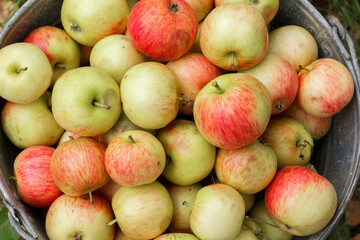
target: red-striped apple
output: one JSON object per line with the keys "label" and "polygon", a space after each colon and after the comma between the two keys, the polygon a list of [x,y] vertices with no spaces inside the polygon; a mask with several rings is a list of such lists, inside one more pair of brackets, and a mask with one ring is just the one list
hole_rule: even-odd
{"label": "red-striped apple", "polygon": [[214,0],[185,0],[193,9],[195,12],[198,22],[202,21],[214,7]]}

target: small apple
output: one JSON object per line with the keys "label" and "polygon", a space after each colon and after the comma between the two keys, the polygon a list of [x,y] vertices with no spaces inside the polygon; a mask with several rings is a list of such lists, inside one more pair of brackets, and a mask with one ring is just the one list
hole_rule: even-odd
{"label": "small apple", "polygon": [[30,43],[18,42],[3,47],[0,51],[0,96],[9,101],[22,104],[31,103],[44,94],[49,87],[51,83],[53,72],[50,62],[43,51],[38,47]]}
{"label": "small apple", "polygon": [[[243,225],[242,225],[240,233],[232,240],[269,240],[263,234],[261,228],[257,222],[251,219],[246,216],[244,219]],[[275,239],[278,240],[280,239]]]}
{"label": "small apple", "polygon": [[153,239],[155,240],[200,240],[199,238],[192,234],[188,233],[166,233],[161,235],[156,238]]}
{"label": "small apple", "polygon": [[202,21],[214,7],[214,0],[185,0],[193,9],[195,12],[198,22]]}
{"label": "small apple", "polygon": [[[72,140],[77,138],[81,136],[79,135],[66,130],[62,135],[57,144],[59,145],[60,144],[64,142]],[[103,135],[99,135],[97,136],[92,136],[92,138],[93,138],[101,143],[103,143],[103,139],[104,139]]]}

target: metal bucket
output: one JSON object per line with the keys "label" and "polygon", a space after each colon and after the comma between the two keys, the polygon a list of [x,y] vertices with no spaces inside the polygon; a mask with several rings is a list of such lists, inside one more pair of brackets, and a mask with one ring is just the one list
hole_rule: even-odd
{"label": "metal bucket", "polygon": [[[352,196],[359,178],[360,172],[359,156],[360,116],[359,86],[360,80],[360,72],[352,40],[337,18],[333,17],[324,18],[307,0],[280,0],[280,8],[275,18],[272,22],[273,26],[278,27],[284,25],[298,25],[306,28],[314,35],[319,47],[319,57],[328,57],[336,59],[345,64],[351,73],[355,84],[355,93],[351,102],[338,114],[334,116],[332,126],[327,135],[316,143],[312,162],[323,176],[332,182],[338,194],[338,208],[331,222],[321,231],[311,236],[294,238],[295,240],[308,239],[326,239],[329,235],[343,214]],[[18,233],[25,239],[47,239],[44,220],[39,209],[32,208],[24,204],[19,198],[15,183],[8,178],[13,175],[13,164],[16,154],[19,150],[12,146],[0,127],[0,188],[4,197],[4,203],[9,210],[9,220]],[[61,26],[60,20],[61,0],[28,0],[7,23],[0,35],[0,48],[15,42],[21,41],[35,28],[44,25]],[[0,109],[5,104],[4,99],[0,99]],[[344,45],[348,46],[347,50]]]}

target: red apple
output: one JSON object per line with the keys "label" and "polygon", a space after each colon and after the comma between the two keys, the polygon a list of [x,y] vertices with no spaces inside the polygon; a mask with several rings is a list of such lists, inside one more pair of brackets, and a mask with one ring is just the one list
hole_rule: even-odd
{"label": "red apple", "polygon": [[201,89],[209,82],[222,74],[221,70],[207,59],[203,54],[199,53],[188,53],[175,60],[171,61],[166,64],[177,76],[180,87],[180,91],[179,95],[182,99],[179,108],[179,113],[187,115],[193,115],[193,104],[196,96]]}
{"label": "red apple", "polygon": [[278,172],[272,182],[267,188],[265,194],[265,204],[269,215],[275,224],[285,231],[297,236],[305,236],[313,234],[324,228],[331,220],[337,208],[337,194],[333,185],[324,177],[308,168],[300,166],[293,166],[282,169]]}
{"label": "red apple", "polygon": [[50,169],[50,160],[55,149],[48,146],[33,146],[25,149],[20,152],[15,159],[14,164],[14,171],[16,179],[17,188],[20,198],[27,204],[34,207],[42,208],[50,206],[55,199],[62,194],[59,188],[55,184],[51,176]]}
{"label": "red apple", "polygon": [[135,4],[130,13],[127,26],[129,36],[135,46],[139,51],[152,58],[169,61],[179,58],[189,50],[195,40],[198,27],[198,21],[195,12],[185,0],[142,0]]}
{"label": "red apple", "polygon": [[249,75],[238,73],[231,73],[221,75],[210,82],[199,92],[195,99],[194,106],[194,120],[200,132],[207,141],[218,147],[228,149],[240,148],[256,140],[265,130],[270,119],[271,113],[271,99],[267,89],[259,80]]}

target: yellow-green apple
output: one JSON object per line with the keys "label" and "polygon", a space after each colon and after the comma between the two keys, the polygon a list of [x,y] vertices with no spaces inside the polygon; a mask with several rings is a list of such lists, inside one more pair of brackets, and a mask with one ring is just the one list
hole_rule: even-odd
{"label": "yellow-green apple", "polygon": [[245,214],[245,204],[239,192],[230,186],[225,184],[219,183],[215,184],[206,185],[197,192],[190,217],[190,223],[191,229],[196,236],[201,239],[214,239],[231,240],[239,234]]}
{"label": "yellow-green apple", "polygon": [[253,142],[243,147],[235,149],[218,149],[215,165],[215,173],[220,182],[231,186],[241,193],[250,194],[254,194],[259,192],[266,188],[276,174],[277,168],[277,161],[276,156],[272,148],[265,143],[260,139],[258,139]]}
{"label": "yellow-green apple", "polygon": [[192,53],[190,52],[175,60],[167,62],[166,66],[168,67],[176,74],[180,87],[180,92],[179,96],[183,99],[182,100],[179,107],[179,114],[192,115],[193,113],[193,104],[196,96],[201,89],[209,82],[222,74],[221,70],[207,59],[203,54],[199,53]]}
{"label": "yellow-green apple", "polygon": [[331,182],[321,175],[303,166],[290,166],[278,171],[274,179],[266,189],[264,198],[267,211],[273,222],[280,228],[296,236],[305,236],[313,234],[323,229],[331,220],[334,215],[337,208],[337,194],[334,187]]}
{"label": "yellow-green apple", "polygon": [[117,224],[115,227],[115,235],[113,240],[136,240],[133,238],[131,238],[125,235],[121,230]]}
{"label": "yellow-green apple", "polygon": [[188,233],[164,233],[153,240],[199,240],[199,238],[192,234]]}
{"label": "yellow-green apple", "polygon": [[354,94],[354,82],[348,69],[338,60],[329,58],[322,58],[314,61],[301,70],[298,75],[299,87],[297,97],[298,104],[308,113],[313,116],[320,117],[330,117],[342,110],[351,100]]}
{"label": "yellow-green apple", "polygon": [[314,37],[308,30],[303,27],[295,25],[286,25],[270,31],[269,36],[269,41],[268,52],[274,53],[280,56],[289,62],[296,69],[297,73],[300,69],[299,65],[306,66],[318,58],[318,48],[317,43]]}
{"label": "yellow-green apple", "polygon": [[200,39],[199,39],[201,27],[202,27],[203,21],[202,21],[198,23],[198,28],[196,37],[194,42],[188,52],[202,53],[200,46]]}
{"label": "yellow-green apple", "polygon": [[270,239],[283,240],[289,240],[293,239],[293,235],[287,232],[286,232],[275,225],[274,223],[270,218],[266,209],[265,202],[263,198],[262,199],[258,199],[255,203],[255,204],[251,211],[249,212],[248,216],[260,226],[262,231],[263,235]]}
{"label": "yellow-green apple", "polygon": [[224,69],[234,71],[249,68],[258,63],[264,56],[268,48],[268,30],[264,19],[260,13],[250,5],[243,3],[234,3],[232,4],[225,4],[215,8],[209,13],[203,21],[199,37],[200,45],[202,53],[213,63],[217,66]]}
{"label": "yellow-green apple", "polygon": [[178,58],[187,52],[190,48],[195,40],[198,27],[198,21],[195,12],[189,4],[184,0],[141,0],[133,7],[128,20],[127,29],[130,38],[137,49],[149,57],[156,59],[167,61],[173,60]]}
{"label": "yellow-green apple", "polygon": [[200,133],[193,121],[185,119],[176,119],[158,131],[157,137],[164,148],[165,149],[167,161],[162,175],[171,182],[180,185],[188,185],[193,184],[202,180],[211,173],[215,163],[216,153],[216,147],[208,142]]}
{"label": "yellow-green apple", "polygon": [[253,207],[255,203],[256,199],[256,194],[245,194],[240,192],[241,195],[245,203],[245,213],[248,213]]}
{"label": "yellow-green apple", "polygon": [[[59,145],[60,144],[67,141],[75,139],[79,137],[80,137],[80,135],[73,133],[69,131],[65,130],[65,131],[62,135],[57,144]],[[103,143],[104,136],[103,135],[100,135],[96,136],[92,136],[92,138],[93,138],[102,143]]]}
{"label": "yellow-green apple", "polygon": [[47,235],[49,239],[58,240],[66,238],[70,239],[109,240],[113,240],[115,232],[115,226],[107,226],[106,224],[114,218],[114,215],[110,204],[101,196],[95,193],[93,195],[94,203],[90,205],[88,195],[78,196],[71,196],[64,194],[57,198],[50,207],[47,213],[45,221],[45,227]]}
{"label": "yellow-green apple", "polygon": [[260,12],[264,19],[267,25],[268,24],[269,24],[275,16],[278,11],[279,7],[279,0],[214,0],[215,6],[216,7],[217,7],[224,4],[231,3],[235,3],[239,2],[249,4],[249,5],[254,7],[256,10]]}
{"label": "yellow-green apple", "polygon": [[264,134],[261,136],[266,143],[274,150],[277,159],[278,169],[280,169],[289,166],[297,165],[304,166],[310,162],[314,146],[314,141],[310,134],[298,120],[288,117],[279,117],[271,119]]}
{"label": "yellow-green apple", "polygon": [[280,114],[281,117],[291,117],[299,121],[311,135],[314,140],[318,140],[325,136],[330,129],[332,124],[332,120],[333,118],[332,116],[328,117],[321,118],[313,116],[304,111],[299,105],[297,101],[295,100],[287,109]]}
{"label": "yellow-green apple", "polygon": [[66,71],[72,69],[76,68],[80,66],[81,54],[80,48],[77,42],[74,41],[64,30],[57,27],[51,26],[40,26],[29,33],[24,40],[24,42],[30,43],[35,45],[39,47],[46,55],[52,67],[53,71],[51,86],[52,87],[59,76]]}
{"label": "yellow-green apple", "polygon": [[119,34],[116,34],[105,37],[97,42],[94,46],[91,52],[90,59],[90,64],[92,67],[96,67],[100,68],[104,70],[120,85],[120,83],[127,70],[128,70],[133,66],[146,60],[145,56],[135,48],[131,41],[129,37]]}
{"label": "yellow-green apple", "polygon": [[114,181],[123,186],[137,186],[151,183],[157,179],[160,176],[164,169],[166,161],[166,156],[164,148],[159,140],[154,135],[142,130],[128,130],[119,134],[112,139],[106,149],[105,154],[105,167],[109,175]]}
{"label": "yellow-green apple", "polygon": [[171,222],[168,229],[170,232],[177,233],[192,233],[190,226],[190,215],[192,210],[191,206],[194,204],[196,193],[204,186],[200,183],[196,183],[189,185],[183,186],[174,184],[169,182],[166,186],[172,200],[173,206],[173,214]]}
{"label": "yellow-green apple", "polygon": [[40,146],[35,146],[29,147],[21,151],[16,157],[14,163],[14,172],[16,179],[16,184],[19,196],[27,205],[38,208],[42,208],[49,207],[54,200],[62,194],[59,188],[55,184],[51,176],[50,169],[50,160],[55,149],[52,147],[38,145]]}
{"label": "yellow-green apple", "polygon": [[272,102],[272,114],[277,114],[283,111],[289,107],[292,103],[296,97],[298,90],[298,81],[297,72],[289,62],[278,55],[270,53],[267,53],[261,61],[252,68],[241,71],[240,72],[254,76],[256,78],[264,84],[269,92]]}
{"label": "yellow-green apple", "polygon": [[105,156],[105,147],[95,139],[88,137],[80,137],[73,140],[65,142],[57,146],[51,158],[50,167],[51,175],[55,183],[61,191],[68,195],[75,196],[80,196],[93,191],[105,185],[109,179],[109,176],[106,171],[104,162]]}
{"label": "yellow-green apple", "polygon": [[37,46],[29,43],[19,42],[4,46],[0,51],[0,96],[9,101],[22,104],[33,102],[42,95],[50,87],[53,71],[50,63],[44,52]]}
{"label": "yellow-green apple", "polygon": [[171,221],[173,210],[172,200],[166,188],[158,181],[154,181],[153,183],[134,187],[121,186],[114,195],[112,201],[112,206],[118,225],[126,236],[136,239],[152,239],[165,232]]}
{"label": "yellow-green apple", "polygon": [[228,73],[220,76],[214,79],[202,88],[195,99],[193,112],[195,122],[200,132],[208,142],[220,148],[233,149],[242,147],[251,143],[263,134],[271,117],[271,99],[267,89],[260,81],[250,75],[239,73]]}
{"label": "yellow-green apple", "polygon": [[3,131],[11,142],[17,147],[23,149],[31,146],[40,145],[45,145],[50,146],[56,144],[63,134],[64,130],[56,121],[50,109],[49,100],[51,97],[51,93],[47,91],[44,94],[31,103],[21,104],[8,101],[4,104],[1,114],[1,123]]}
{"label": "yellow-green apple", "polygon": [[120,188],[120,184],[116,183],[115,181],[110,178],[108,182],[103,186],[94,191],[96,192],[103,196],[110,204],[112,202],[112,198],[116,191]]}
{"label": "yellow-green apple", "polygon": [[82,136],[94,136],[103,134],[112,127],[120,116],[121,110],[120,90],[118,84],[104,70],[93,67],[80,67],[66,72],[58,78],[52,92],[52,111],[56,121],[66,130]]}
{"label": "yellow-green apple", "polygon": [[258,223],[246,216],[242,225],[240,233],[232,240],[268,240],[268,238],[267,238],[263,235],[262,230]]}
{"label": "yellow-green apple", "polygon": [[141,128],[150,129],[159,129],[164,127],[173,120],[174,120],[178,113],[179,107],[179,84],[175,73],[163,64],[155,62],[144,62],[136,65],[129,69],[122,80],[120,88],[123,110],[130,121]]}
{"label": "yellow-green apple", "polygon": [[83,45],[90,46],[90,47],[94,46],[96,42],[105,37],[114,34],[124,34],[127,25],[129,14],[129,8],[126,0],[96,0],[90,2],[86,0],[64,0],[62,4],[61,13],[61,22],[64,29],[74,40]]}
{"label": "yellow-green apple", "polygon": [[193,9],[195,12],[198,22],[202,21],[207,15],[214,7],[214,0],[185,0]]}

